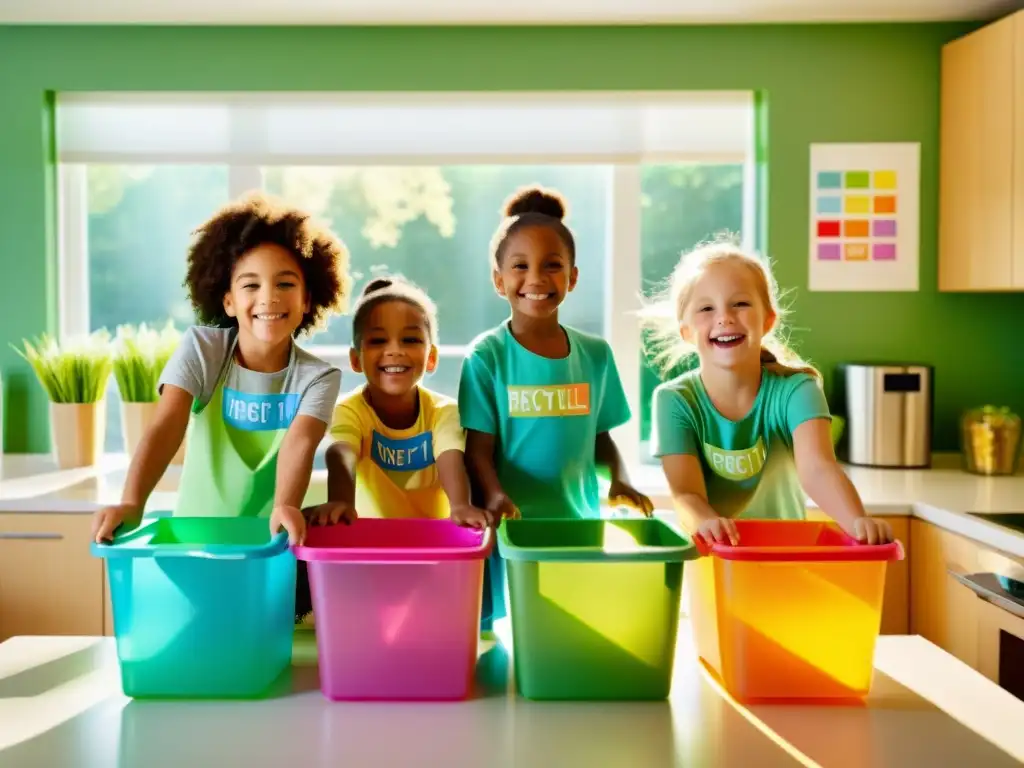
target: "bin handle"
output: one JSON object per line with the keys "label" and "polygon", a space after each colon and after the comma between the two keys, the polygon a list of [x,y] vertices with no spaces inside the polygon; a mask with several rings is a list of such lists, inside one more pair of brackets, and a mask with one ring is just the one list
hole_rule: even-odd
{"label": "bin handle", "polygon": [[[726,559],[743,560],[756,559],[782,561],[821,561],[825,562],[837,559],[838,555],[848,555],[864,550],[879,551],[884,550],[890,553],[889,557],[880,558],[856,557],[849,558],[854,561],[899,561],[905,559],[905,551],[901,541],[895,539],[890,544],[873,545],[857,542],[845,547],[829,546],[816,547],[800,546],[773,548],[754,546],[743,548],[731,545],[721,545],[726,551],[739,553]],[[694,533],[693,541],[699,553],[704,556],[713,553],[715,545],[709,545],[698,535]]]}
{"label": "bin handle", "polygon": [[[93,555],[104,557],[150,557],[158,559],[191,557],[195,558],[217,560],[239,560],[272,557],[289,550],[287,532],[281,531],[265,544],[242,547],[231,545],[214,544],[203,546],[188,544],[170,544],[161,546],[159,550],[145,547],[116,547],[109,543],[90,542],[90,549]],[[125,544],[146,534],[148,525],[141,525],[115,537],[113,544]]]}
{"label": "bin handle", "polygon": [[190,557],[215,560],[242,560],[257,557],[269,557],[288,550],[288,534],[283,531],[277,534],[266,544],[248,546],[242,549],[234,545],[207,545],[198,547],[193,545],[168,545],[152,553],[156,559],[170,557]]}

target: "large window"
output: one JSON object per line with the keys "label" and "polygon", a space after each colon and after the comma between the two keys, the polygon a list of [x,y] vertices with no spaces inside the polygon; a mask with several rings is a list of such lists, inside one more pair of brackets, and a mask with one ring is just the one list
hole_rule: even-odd
{"label": "large window", "polygon": [[[567,222],[577,236],[580,282],[563,307],[563,322],[609,339],[635,418],[617,437],[630,461],[644,461],[650,428],[650,396],[663,375],[645,363],[635,314],[641,295],[666,279],[682,251],[723,231],[749,236],[753,111],[751,94],[596,94],[329,94],[76,94],[58,96],[58,151],[61,175],[61,334],[67,336],[125,324],[176,322],[182,329],[193,321],[183,284],[186,248],[192,231],[221,204],[258,186],[324,218],[349,246],[356,293],[377,272],[401,273],[426,289],[439,307],[441,362],[427,385],[454,396],[467,343],[508,316],[507,304],[492,291],[488,248],[504,201],[520,186],[539,184],[559,190],[570,204]],[[343,369],[343,391],[363,383],[347,366],[352,318],[339,317],[305,344]],[[111,387],[107,449],[121,450],[116,391]]]}
{"label": "large window", "polygon": [[[193,323],[193,315],[184,285],[185,257],[191,232],[217,208],[228,201],[228,168],[221,165],[96,164],[63,167],[65,186],[76,192],[64,199],[64,230],[79,222],[75,232],[64,231],[65,241],[78,241],[88,289],[77,293],[64,291],[61,322],[65,334],[106,329],[113,333],[121,324],[163,326],[169,319],[182,329]],[[112,375],[107,388],[107,452],[123,451],[119,402],[115,380]]]}
{"label": "large window", "polygon": [[193,314],[184,286],[186,250],[193,230],[217,208],[228,201],[228,172],[225,166],[164,165],[156,166],[94,164],[85,167],[88,216],[87,231],[89,331],[106,328],[112,331],[120,324],[162,325],[171,319],[181,328],[193,323]]}

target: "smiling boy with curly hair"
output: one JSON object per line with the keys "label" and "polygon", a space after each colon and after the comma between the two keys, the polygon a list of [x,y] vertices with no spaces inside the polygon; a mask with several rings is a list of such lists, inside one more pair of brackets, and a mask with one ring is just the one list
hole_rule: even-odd
{"label": "smiling boy with curly hair", "polygon": [[[100,510],[94,519],[94,539],[109,542],[118,526],[138,523],[147,500],[188,431],[188,441],[175,515],[269,517],[272,534],[284,527],[292,543],[302,543],[307,526],[301,510],[311,476],[314,454],[331,420],[340,387],[341,371],[298,347],[295,336],[317,329],[346,305],[351,282],[346,248],[336,236],[305,213],[257,194],[223,208],[197,230],[189,252],[186,284],[199,324],[188,329],[159,381],[160,398],[156,415],[133,457],[120,504]],[[318,519],[331,518],[331,510],[319,508]]]}

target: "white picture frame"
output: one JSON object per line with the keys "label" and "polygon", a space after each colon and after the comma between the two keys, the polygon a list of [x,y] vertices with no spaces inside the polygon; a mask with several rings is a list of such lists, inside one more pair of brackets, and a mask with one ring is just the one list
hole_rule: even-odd
{"label": "white picture frame", "polygon": [[809,291],[833,291],[914,292],[919,291],[920,185],[920,143],[871,143],[857,144],[817,143],[810,146]]}

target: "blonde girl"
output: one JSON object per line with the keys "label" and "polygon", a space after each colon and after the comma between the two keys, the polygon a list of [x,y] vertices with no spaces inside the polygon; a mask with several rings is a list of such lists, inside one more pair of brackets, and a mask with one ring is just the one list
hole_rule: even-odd
{"label": "blonde girl", "polygon": [[695,353],[699,367],[659,386],[654,393],[653,454],[659,458],[684,526],[708,542],[738,543],[734,518],[802,519],[805,515],[805,493],[846,531],[866,544],[892,541],[892,531],[884,520],[867,517],[857,492],[835,459],[830,431],[830,414],[821,386],[820,374],[787,347],[778,334],[781,315],[775,283],[767,263],[729,243],[712,243],[683,256],[672,275],[669,293],[644,310],[653,357],[668,368]]}

